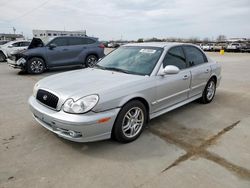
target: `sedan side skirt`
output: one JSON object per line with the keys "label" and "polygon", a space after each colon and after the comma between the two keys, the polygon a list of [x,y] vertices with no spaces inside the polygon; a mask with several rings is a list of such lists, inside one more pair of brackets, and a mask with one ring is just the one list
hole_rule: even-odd
{"label": "sedan side skirt", "polygon": [[197,95],[196,95],[186,100],[181,102],[169,107],[159,111],[155,112],[151,114],[150,115],[150,119],[152,119],[168,112],[173,110],[177,108],[193,101],[200,98],[201,96],[202,98],[202,93]]}

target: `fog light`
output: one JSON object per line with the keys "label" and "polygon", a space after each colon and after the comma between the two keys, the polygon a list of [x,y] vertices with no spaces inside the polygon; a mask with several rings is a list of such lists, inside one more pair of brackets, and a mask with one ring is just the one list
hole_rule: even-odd
{"label": "fog light", "polygon": [[83,135],[79,132],[69,130],[69,134],[70,136],[75,138],[80,137]]}
{"label": "fog light", "polygon": [[64,129],[60,128],[56,128],[56,130],[65,135],[69,136],[73,138],[77,138],[82,137],[82,136],[81,132],[79,132],[71,130]]}

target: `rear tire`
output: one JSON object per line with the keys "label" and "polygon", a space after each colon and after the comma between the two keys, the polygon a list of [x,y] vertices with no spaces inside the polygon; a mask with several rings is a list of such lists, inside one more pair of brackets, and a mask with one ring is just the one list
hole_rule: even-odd
{"label": "rear tire", "polygon": [[139,101],[135,100],[136,101],[131,101],[124,105],[120,112],[119,113],[115,122],[114,125],[112,132],[112,138],[119,142],[126,143],[132,142],[138,138],[142,132],[147,120],[147,112],[145,107],[144,104]]}
{"label": "rear tire", "polygon": [[30,74],[39,74],[43,73],[45,69],[45,65],[44,60],[40,58],[34,57],[35,58],[30,58],[32,59],[28,60],[27,65],[27,72]]}
{"label": "rear tire", "polygon": [[4,53],[1,51],[0,54],[0,62],[5,62],[6,61],[6,57]]}
{"label": "rear tire", "polygon": [[204,104],[210,103],[213,99],[215,95],[216,91],[216,84],[215,79],[211,78],[207,83],[207,84],[203,92],[202,96],[199,101]]}
{"label": "rear tire", "polygon": [[89,55],[89,57],[88,55],[85,61],[85,65],[86,67],[90,67],[91,68],[95,66],[98,60],[97,56],[93,55]]}

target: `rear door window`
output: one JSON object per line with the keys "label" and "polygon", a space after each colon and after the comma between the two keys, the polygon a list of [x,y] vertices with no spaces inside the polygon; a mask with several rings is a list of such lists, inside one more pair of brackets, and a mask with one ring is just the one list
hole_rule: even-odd
{"label": "rear door window", "polygon": [[184,48],[186,55],[187,60],[190,66],[193,66],[202,64],[208,61],[207,60],[207,59],[205,55],[197,48],[193,46],[185,46],[182,48]]}
{"label": "rear door window", "polygon": [[178,46],[179,47],[174,47],[169,50],[166,55],[163,62],[163,68],[164,68],[168,65],[172,65],[176,66],[180,69],[184,69],[187,68],[186,60],[185,57],[182,47]]}
{"label": "rear door window", "polygon": [[54,45],[58,46],[67,46],[68,44],[68,42],[66,38],[57,38],[55,39],[50,43],[56,44]]}
{"label": "rear door window", "polygon": [[83,43],[82,38],[69,38],[69,45],[83,45]]}
{"label": "rear door window", "polygon": [[94,44],[95,42],[95,40],[88,38],[83,38],[83,43],[86,44]]}

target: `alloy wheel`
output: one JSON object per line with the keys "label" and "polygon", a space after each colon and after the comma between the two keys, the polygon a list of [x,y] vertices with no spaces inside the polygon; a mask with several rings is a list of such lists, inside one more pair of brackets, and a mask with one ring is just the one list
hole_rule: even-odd
{"label": "alloy wheel", "polygon": [[30,68],[33,73],[39,73],[43,71],[44,67],[43,62],[42,62],[38,60],[34,60],[36,61],[32,61],[30,67]]}
{"label": "alloy wheel", "polygon": [[92,68],[93,67],[96,65],[97,59],[95,56],[92,56],[88,58],[87,61],[87,66]]}
{"label": "alloy wheel", "polygon": [[211,81],[208,86],[207,89],[207,99],[210,100],[214,97],[215,91],[215,85],[214,81]]}
{"label": "alloy wheel", "polygon": [[138,107],[134,107],[130,109],[125,115],[122,122],[122,131],[125,136],[129,138],[132,138],[136,136],[141,130],[143,126],[144,122],[144,114],[142,110]]}

